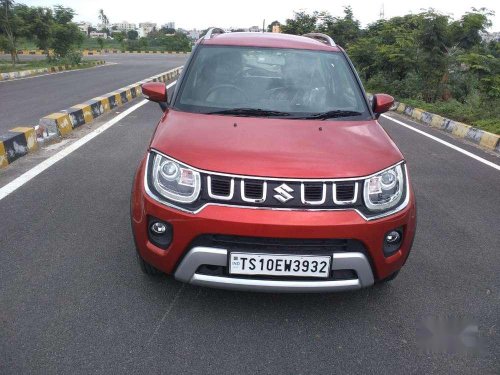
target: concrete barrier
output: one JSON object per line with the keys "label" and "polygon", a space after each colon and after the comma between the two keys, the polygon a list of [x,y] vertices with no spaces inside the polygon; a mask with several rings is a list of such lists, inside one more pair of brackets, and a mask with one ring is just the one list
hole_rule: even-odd
{"label": "concrete barrier", "polygon": [[[44,68],[34,69],[14,72],[4,73],[0,73],[0,81],[12,80],[13,79],[28,77],[48,73],[54,73],[68,70],[72,70],[82,66],[81,64],[79,65],[73,65],[55,66]],[[97,61],[86,61],[84,65],[88,65],[91,67],[95,66],[104,65],[106,61],[101,60]]]}
{"label": "concrete barrier", "polygon": [[[144,51],[125,51],[117,49],[106,49],[102,50],[96,49],[88,50],[90,49],[85,49],[81,51],[84,56],[92,56],[101,55],[106,53],[113,54],[135,53],[164,54],[187,54],[191,52],[167,51],[152,50]],[[45,55],[45,51],[41,50],[18,50],[18,55]],[[9,54],[8,52],[0,50],[0,54]],[[49,54],[53,56],[53,50],[49,50]]]}
{"label": "concrete barrier", "polygon": [[33,127],[17,127],[0,136],[0,167],[4,167],[21,157],[36,150],[38,146],[35,130]]}
{"label": "concrete barrier", "polygon": [[67,109],[45,116],[39,120],[38,132],[32,127],[19,127],[11,130],[2,136],[0,136],[0,167],[5,167],[19,158],[39,148],[39,143],[47,139],[52,139],[58,137],[64,137],[68,135],[75,129],[85,124],[88,124],[104,114],[137,98],[142,96],[142,92],[141,85],[148,82],[167,82],[179,76],[183,68],[182,66],[135,83],[98,97],[89,100],[83,103],[75,105]]}
{"label": "concrete barrier", "polygon": [[500,153],[500,135],[493,134],[466,124],[449,119],[436,114],[430,113],[418,108],[414,108],[403,103],[397,102],[394,106],[395,111],[411,117],[416,120],[424,123],[427,125],[444,131],[450,133],[459,138],[465,139],[492,151]]}

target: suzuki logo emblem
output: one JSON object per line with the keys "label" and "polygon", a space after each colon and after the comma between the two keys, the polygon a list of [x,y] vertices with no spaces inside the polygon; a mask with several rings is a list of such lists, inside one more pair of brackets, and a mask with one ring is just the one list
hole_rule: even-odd
{"label": "suzuki logo emblem", "polygon": [[274,195],[274,198],[281,202],[281,203],[285,203],[292,199],[293,199],[293,197],[290,193],[294,191],[292,188],[287,185],[283,183],[283,184],[274,189],[274,191],[279,194]]}

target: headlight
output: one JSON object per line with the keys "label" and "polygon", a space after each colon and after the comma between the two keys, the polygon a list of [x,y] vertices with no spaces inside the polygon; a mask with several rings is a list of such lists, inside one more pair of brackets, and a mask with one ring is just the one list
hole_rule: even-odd
{"label": "headlight", "polygon": [[156,153],[150,154],[154,158],[151,173],[152,173],[151,180],[155,190],[162,196],[173,201],[183,203],[193,203],[198,197],[200,192],[201,182],[200,174],[198,172]]}
{"label": "headlight", "polygon": [[382,211],[390,209],[399,204],[403,196],[404,186],[404,178],[401,165],[388,169],[364,181],[364,201],[367,208],[372,211]]}

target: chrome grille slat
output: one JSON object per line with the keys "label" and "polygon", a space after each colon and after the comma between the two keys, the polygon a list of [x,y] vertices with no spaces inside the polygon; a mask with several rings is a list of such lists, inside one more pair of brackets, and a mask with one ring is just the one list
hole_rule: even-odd
{"label": "chrome grille slat", "polygon": [[336,182],[332,184],[333,200],[335,204],[340,205],[349,205],[355,203],[357,200],[358,195],[359,183],[357,182]]}
{"label": "chrome grille slat", "polygon": [[253,203],[262,203],[266,201],[267,195],[267,181],[256,181],[254,180],[250,181],[242,179],[240,185],[241,193],[241,197],[244,202]]}
{"label": "chrome grille slat", "polygon": [[[207,188],[209,197],[213,199],[220,200],[228,201],[233,199],[234,193],[234,178],[228,179],[227,178],[223,179],[217,175],[213,177],[209,175],[207,177]],[[226,182],[229,182],[229,191],[225,194],[224,194],[227,190],[226,186]]]}
{"label": "chrome grille slat", "polygon": [[[320,184],[322,185],[315,184],[301,183],[301,200],[302,204],[307,205],[320,205],[325,203],[326,199],[326,194],[327,190],[326,183]],[[313,198],[315,197],[307,197],[306,191],[308,188],[309,185],[309,191],[314,185],[314,187],[319,186],[321,189],[321,195],[315,199]],[[319,194],[316,191],[314,195],[315,195]]]}
{"label": "chrome grille slat", "polygon": [[359,198],[363,186],[360,181],[355,181],[350,179],[342,180],[325,179],[324,181],[314,179],[294,180],[267,178],[259,178],[251,176],[224,176],[220,174],[205,172],[204,179],[207,183],[204,199],[208,202],[224,202],[231,205],[278,209],[316,209],[355,208],[360,205]]}

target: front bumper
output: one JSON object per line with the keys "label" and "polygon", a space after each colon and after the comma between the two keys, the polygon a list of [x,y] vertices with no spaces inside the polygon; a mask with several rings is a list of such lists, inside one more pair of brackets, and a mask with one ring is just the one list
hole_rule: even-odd
{"label": "front bumper", "polygon": [[185,256],[175,271],[175,278],[180,281],[197,285],[218,288],[248,291],[275,292],[327,292],[351,290],[369,286],[374,283],[374,277],[368,260],[363,253],[332,253],[333,259],[331,270],[353,269],[357,275],[357,279],[344,280],[310,281],[271,280],[267,279],[245,278],[209,275],[197,272],[200,266],[207,265],[228,267],[228,251],[224,249],[204,247],[193,247]]}
{"label": "front bumper", "polygon": [[[396,214],[376,220],[367,221],[354,210],[330,211],[286,211],[218,206],[208,206],[196,214],[184,212],[166,206],[151,198],[144,190],[144,164],[142,164],[137,173],[132,194],[131,207],[132,224],[137,250],[144,260],[165,273],[172,274],[179,280],[199,285],[241,290],[291,292],[312,292],[350,290],[368,286],[391,275],[402,267],[408,257],[415,233],[416,213],[413,192],[410,188],[410,201],[407,207]],[[363,251],[348,249],[341,252],[332,251],[332,270],[353,270],[358,277],[346,280],[331,279],[318,281],[251,278],[242,278],[226,275],[213,275],[196,272],[200,265],[210,265],[227,267],[229,248],[199,244],[196,240],[205,235],[220,235],[256,238],[293,239],[345,239],[358,241],[363,244]],[[161,249],[148,240],[148,217],[153,217],[171,224],[173,229],[173,241],[167,249]],[[386,257],[382,251],[385,233],[400,227],[404,233],[401,247],[391,256]]]}

